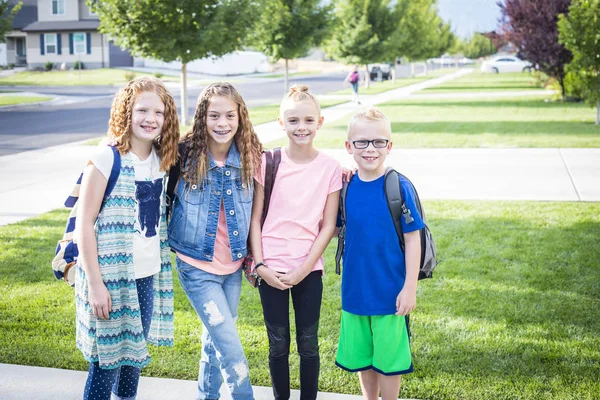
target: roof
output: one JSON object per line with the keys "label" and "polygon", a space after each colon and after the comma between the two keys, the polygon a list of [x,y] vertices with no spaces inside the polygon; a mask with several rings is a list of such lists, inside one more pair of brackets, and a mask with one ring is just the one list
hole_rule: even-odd
{"label": "roof", "polygon": [[25,32],[45,32],[68,31],[84,31],[97,30],[100,24],[100,20],[77,20],[75,21],[38,21],[30,24],[21,30]]}
{"label": "roof", "polygon": [[[12,22],[12,26],[13,30],[20,30],[33,22],[37,21],[38,17],[37,0],[21,0],[22,6],[18,13],[14,17]],[[8,3],[13,4],[19,1],[15,0],[12,0]]]}

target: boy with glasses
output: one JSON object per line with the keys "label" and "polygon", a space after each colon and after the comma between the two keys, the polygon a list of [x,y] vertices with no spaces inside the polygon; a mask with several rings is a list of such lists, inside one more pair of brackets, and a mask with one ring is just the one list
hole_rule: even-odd
{"label": "boy with glasses", "polygon": [[409,322],[408,315],[415,307],[421,248],[419,231],[424,225],[415,205],[414,189],[408,181],[400,179],[401,191],[412,218],[401,221],[405,242],[405,253],[401,249],[384,192],[385,160],[392,148],[391,135],[391,124],[382,112],[375,108],[370,108],[352,117],[348,126],[348,139],[345,144],[347,150],[359,167],[357,173],[348,184],[345,203],[345,247],[343,259],[341,331],[336,359],[336,365],[350,372],[358,372],[364,398],[376,400],[381,392],[382,400],[398,399],[402,374],[413,371],[409,339]]}

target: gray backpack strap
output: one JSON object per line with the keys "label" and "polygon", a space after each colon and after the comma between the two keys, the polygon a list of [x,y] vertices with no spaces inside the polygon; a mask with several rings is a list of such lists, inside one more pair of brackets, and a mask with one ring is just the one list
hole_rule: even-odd
{"label": "gray backpack strap", "polygon": [[339,211],[341,218],[342,225],[340,228],[338,235],[338,241],[335,259],[336,265],[336,274],[340,275],[341,271],[341,260],[343,255],[345,243],[346,219],[346,196],[348,188],[349,182],[344,182],[340,194]]}
{"label": "gray backpack strap", "polygon": [[407,214],[407,223],[409,217],[412,222],[412,218],[403,198],[400,186],[399,175],[393,168],[387,166],[385,176],[384,187],[385,195],[389,210],[391,214],[397,235],[399,239],[401,249],[404,253],[405,248],[404,239],[402,231],[401,218],[403,214]]}

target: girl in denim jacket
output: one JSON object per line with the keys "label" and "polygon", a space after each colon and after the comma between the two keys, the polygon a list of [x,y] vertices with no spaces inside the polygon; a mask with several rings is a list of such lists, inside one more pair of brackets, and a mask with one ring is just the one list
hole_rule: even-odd
{"label": "girl in denim jacket", "polygon": [[181,148],[181,178],[176,186],[172,217],[168,231],[170,245],[177,255],[176,261],[179,278],[186,295],[202,321],[202,352],[198,381],[198,398],[217,399],[224,375],[233,398],[237,400],[252,399],[253,395],[249,379],[248,366],[236,328],[236,320],[242,285],[241,264],[248,251],[247,244],[253,196],[253,177],[260,170],[262,147],[250,121],[245,103],[233,86],[228,83],[215,83],[206,87],[199,96],[192,129],[186,133]]}

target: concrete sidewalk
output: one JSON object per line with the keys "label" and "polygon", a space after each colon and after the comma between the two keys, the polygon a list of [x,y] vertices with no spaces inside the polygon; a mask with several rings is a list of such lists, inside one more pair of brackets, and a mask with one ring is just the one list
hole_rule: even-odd
{"label": "concrete sidewalk", "polygon": [[[6,364],[0,364],[0,400],[81,400],[87,376],[87,372]],[[141,377],[137,396],[137,400],[190,400],[196,398],[197,390],[197,381],[145,377]],[[316,395],[318,400],[361,400],[362,396],[320,392]],[[273,399],[272,389],[268,387],[253,386],[255,400],[264,400]],[[221,400],[231,400],[232,396],[224,385],[221,389]],[[291,390],[291,400],[298,400],[300,394],[299,390]]]}

